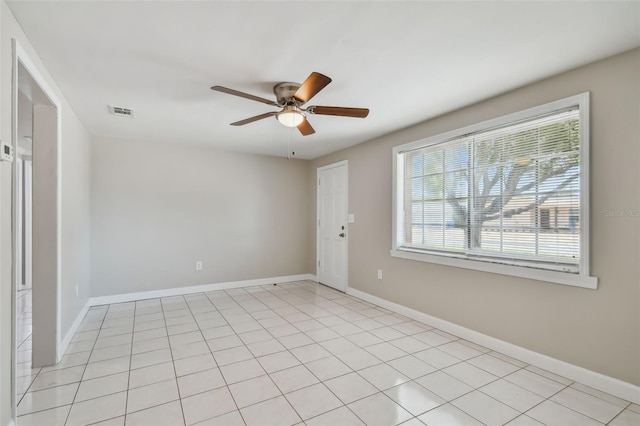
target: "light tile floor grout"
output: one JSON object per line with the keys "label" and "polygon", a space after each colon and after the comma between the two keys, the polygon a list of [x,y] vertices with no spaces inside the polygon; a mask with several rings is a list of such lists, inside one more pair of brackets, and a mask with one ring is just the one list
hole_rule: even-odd
{"label": "light tile floor grout", "polygon": [[[179,383],[178,378],[178,374],[176,370],[175,369],[175,360],[172,353],[172,360],[174,363],[174,369],[176,386],[178,389],[179,396],[180,394]],[[181,412],[183,421],[186,425],[186,418],[184,412],[184,408],[182,404],[182,401],[180,401]],[[205,336],[202,334],[202,330],[198,327],[198,331],[199,331],[204,341],[206,342]],[[193,316],[193,312],[189,307],[189,311],[192,316]],[[166,316],[165,319],[165,326],[167,325],[166,322]],[[134,323],[134,333],[135,331],[135,321]],[[163,309],[163,317],[164,315],[164,307]],[[133,350],[133,344],[132,346],[132,352]],[[162,303],[161,306],[162,308]]]}
{"label": "light tile floor grout", "polygon": [[[377,424],[448,425],[455,424],[566,425],[640,425],[640,407],[513,359],[359,299],[309,281],[217,291],[92,307],[84,318],[60,365],[42,369],[30,369],[31,309],[29,292],[18,292],[18,352],[23,352],[18,365],[19,425],[133,424],[247,424]],[[158,369],[170,362],[173,377],[161,376]],[[126,390],[117,382],[126,373]],[[66,390],[73,390],[73,398],[65,400]]]}

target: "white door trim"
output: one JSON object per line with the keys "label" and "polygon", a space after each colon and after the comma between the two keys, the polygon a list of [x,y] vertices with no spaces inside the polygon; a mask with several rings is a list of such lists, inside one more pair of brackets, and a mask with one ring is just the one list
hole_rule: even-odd
{"label": "white door trim", "polygon": [[[315,223],[316,231],[316,276],[319,281],[320,271],[319,265],[320,259],[320,246],[321,242],[320,227],[318,223],[321,212],[320,213],[321,195],[319,189],[318,191],[319,185],[320,175],[322,171],[343,166],[345,167],[346,175],[345,198],[346,196],[345,211],[345,218],[347,218],[349,209],[348,205],[349,197],[349,185],[348,160],[345,160],[319,167],[317,168],[316,179],[316,219]],[[345,242],[346,246],[345,255],[345,293],[349,290],[348,274],[348,252],[350,231],[349,230],[348,223],[345,223],[346,233]]]}
{"label": "white door trim", "polygon": [[[55,355],[56,362],[59,362],[63,354],[61,350],[61,325],[62,321],[61,298],[62,268],[62,212],[61,193],[62,179],[61,175],[62,155],[61,145],[62,113],[61,103],[53,88],[46,80],[31,58],[16,39],[12,39],[13,54],[12,73],[12,141],[14,152],[18,152],[18,99],[19,85],[18,76],[20,63],[42,91],[56,110],[56,123],[55,150],[57,154],[56,169],[56,243],[56,298],[55,303],[56,309],[55,322],[56,320]],[[14,188],[12,202],[12,230],[16,229],[16,202],[17,168],[14,164],[13,171],[13,182]],[[15,292],[17,280],[15,257],[14,253],[12,264],[12,284],[14,295],[12,300],[15,305]],[[13,236],[13,249],[17,249],[16,234],[14,231]],[[14,334],[13,345],[14,352],[16,343]],[[15,322],[15,306],[12,313]]]}

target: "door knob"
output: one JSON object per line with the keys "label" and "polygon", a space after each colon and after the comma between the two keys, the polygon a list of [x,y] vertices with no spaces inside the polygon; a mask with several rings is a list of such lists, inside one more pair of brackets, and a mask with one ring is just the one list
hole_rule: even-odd
{"label": "door knob", "polygon": [[345,237],[345,233],[340,233],[339,236],[340,237],[344,238]]}

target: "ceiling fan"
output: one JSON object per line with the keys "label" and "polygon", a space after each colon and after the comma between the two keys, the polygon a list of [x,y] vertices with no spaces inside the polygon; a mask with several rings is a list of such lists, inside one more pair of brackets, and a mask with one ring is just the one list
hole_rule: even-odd
{"label": "ceiling fan", "polygon": [[281,108],[280,111],[269,112],[231,123],[232,126],[242,126],[274,115],[280,123],[288,127],[297,127],[304,137],[316,132],[307,120],[307,114],[327,115],[362,118],[366,118],[370,110],[363,108],[354,108],[327,106],[314,106],[302,107],[332,81],[329,77],[313,71],[302,84],[287,82],[279,83],[274,86],[273,90],[276,97],[276,101],[256,96],[221,86],[212,86],[212,90],[252,100]]}

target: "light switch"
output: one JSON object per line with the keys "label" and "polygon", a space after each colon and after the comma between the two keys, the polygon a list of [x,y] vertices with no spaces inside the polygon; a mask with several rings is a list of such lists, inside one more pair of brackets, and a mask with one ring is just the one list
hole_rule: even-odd
{"label": "light switch", "polygon": [[14,157],[14,155],[13,146],[4,141],[0,141],[0,160],[11,162],[13,161]]}
{"label": "light switch", "polygon": [[355,223],[355,214],[348,214],[348,223],[353,224],[351,223]]}

